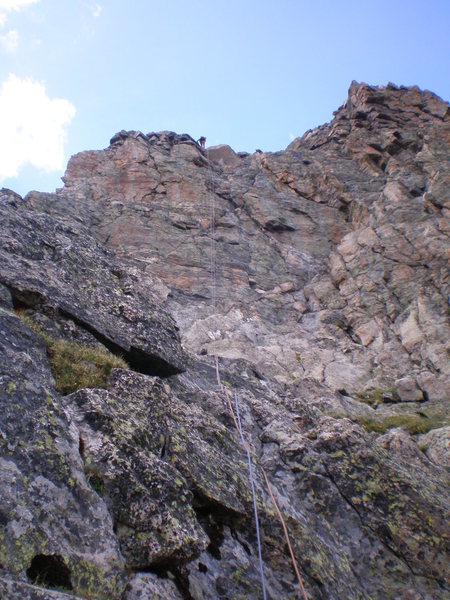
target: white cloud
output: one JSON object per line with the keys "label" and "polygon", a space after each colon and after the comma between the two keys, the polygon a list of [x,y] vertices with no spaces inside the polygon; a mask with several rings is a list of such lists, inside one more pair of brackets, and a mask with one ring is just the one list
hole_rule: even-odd
{"label": "white cloud", "polygon": [[99,4],[97,4],[93,7],[92,12],[93,17],[99,17],[102,11],[102,6]]}
{"label": "white cloud", "polygon": [[19,10],[25,7],[35,3],[39,2],[39,0],[0,0],[0,10],[4,11]]}
{"label": "white cloud", "polygon": [[7,12],[15,10],[16,11],[36,3],[41,0],[0,0],[0,27],[4,26],[6,22],[7,16]]}
{"label": "white cloud", "polygon": [[58,170],[64,168],[64,144],[66,136],[66,128],[75,115],[75,107],[66,99],[51,99],[47,96],[44,84],[28,79],[21,79],[11,73],[7,80],[3,82],[0,91],[0,138],[2,142],[0,146],[0,181],[10,177],[15,177],[23,165],[30,164],[47,172]]}
{"label": "white cloud", "polygon": [[11,30],[6,34],[0,36],[0,46],[8,53],[12,54],[16,52],[18,45],[18,40],[19,38],[17,30]]}
{"label": "white cloud", "polygon": [[295,139],[295,135],[291,132],[290,133],[289,131],[288,136],[291,142],[292,141]]}

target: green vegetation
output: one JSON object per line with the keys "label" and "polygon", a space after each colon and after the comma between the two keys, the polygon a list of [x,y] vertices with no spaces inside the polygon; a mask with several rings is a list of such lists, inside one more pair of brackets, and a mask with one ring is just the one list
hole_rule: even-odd
{"label": "green vegetation", "polygon": [[397,391],[394,387],[386,390],[381,390],[377,389],[372,391],[359,394],[357,396],[359,400],[366,403],[375,408],[380,404],[387,403],[396,403],[401,401],[401,400]]}
{"label": "green vegetation", "polygon": [[100,346],[95,347],[62,339],[56,339],[47,334],[29,318],[19,315],[41,338],[45,344],[51,370],[56,382],[56,390],[60,393],[65,395],[80,389],[98,387],[103,388],[107,387],[107,380],[112,368],[128,368],[126,362],[120,357],[115,356],[104,347]]}
{"label": "green vegetation", "polygon": [[127,365],[123,359],[115,356],[105,349],[100,347],[96,348],[64,340],[56,340],[50,338],[51,342],[46,344],[51,369],[56,382],[56,390],[63,394],[68,394],[82,388],[106,387],[109,374],[113,368],[127,368]]}
{"label": "green vegetation", "polygon": [[353,420],[361,425],[368,432],[384,433],[389,429],[397,427],[401,427],[407,430],[411,435],[416,434],[423,434],[442,425],[441,423],[434,419],[418,416],[420,415],[394,415],[378,419],[367,417],[355,418]]}

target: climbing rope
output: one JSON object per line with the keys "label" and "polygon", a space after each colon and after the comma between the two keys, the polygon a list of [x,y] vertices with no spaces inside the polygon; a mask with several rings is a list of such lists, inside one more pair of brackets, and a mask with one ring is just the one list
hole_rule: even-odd
{"label": "climbing rope", "polygon": [[[236,413],[234,412],[233,407],[228,391],[221,383],[220,373],[216,346],[215,331],[213,331],[213,352],[215,365],[217,384],[225,393],[229,409],[234,422],[235,427],[240,437],[242,445],[247,454],[249,474],[252,496],[255,520],[258,550],[261,583],[263,596],[263,600],[266,600],[266,595],[258,517],[252,465],[251,457],[249,448],[244,438],[241,425],[237,392],[234,393]],[[213,329],[216,329],[216,264],[215,241],[215,184],[209,154],[209,150],[207,150],[208,167],[210,178],[210,219],[211,223],[210,240],[211,240],[210,249],[211,293],[211,305],[213,320]],[[308,599],[298,567],[290,540],[285,520],[280,510],[273,493],[266,473],[261,465],[261,469],[270,495],[281,523],[289,550],[295,571],[304,599]]]}
{"label": "climbing rope", "polygon": [[272,491],[271,486],[266,473],[263,467],[260,468],[262,472],[270,495],[275,507],[284,531],[285,536],[293,564],[296,575],[303,595],[305,600],[309,600],[308,599],[298,567],[294,554],[290,540],[286,524]]}
{"label": "climbing rope", "polygon": [[262,554],[260,537],[258,516],[257,509],[255,488],[254,487],[253,474],[251,458],[249,448],[243,436],[241,423],[239,409],[238,396],[236,391],[234,395],[235,399],[235,402],[237,421],[240,436],[242,444],[245,449],[247,454],[249,475],[252,494],[256,531],[257,541],[259,562],[261,582],[262,587],[263,599],[266,600],[266,595],[264,575],[262,558]]}
{"label": "climbing rope", "polygon": [[[309,600],[305,590],[302,578],[300,574],[293,550],[286,524],[285,520],[282,514],[274,495],[265,470],[262,466],[259,466],[263,475],[271,498],[282,526],[283,530],[290,554],[297,579],[304,598],[304,600]],[[227,399],[229,409],[233,419],[235,426],[240,434],[239,423],[233,409],[230,397],[226,388],[223,388]],[[243,443],[248,454],[249,450],[244,440]]]}

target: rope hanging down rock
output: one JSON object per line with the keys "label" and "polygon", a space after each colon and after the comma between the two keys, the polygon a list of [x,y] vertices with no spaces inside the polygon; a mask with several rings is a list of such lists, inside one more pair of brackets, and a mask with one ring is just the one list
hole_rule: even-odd
{"label": "rope hanging down rock", "polygon": [[[274,496],[266,471],[261,465],[260,468],[262,473],[271,498],[282,526],[291,557],[294,569],[304,600],[309,600],[305,590],[302,578],[300,574],[293,550],[286,524],[285,520]],[[231,414],[236,428],[239,433],[239,425],[232,406],[228,391],[225,387],[222,386],[226,396],[229,408]],[[245,450],[249,453],[249,450],[244,440]]]}
{"label": "rope hanging down rock", "polygon": [[262,554],[260,537],[258,517],[256,499],[256,495],[254,486],[252,464],[249,448],[246,443],[243,436],[241,423],[239,410],[238,397],[237,392],[234,393],[237,421],[242,445],[246,450],[248,462],[249,478],[251,487],[256,530],[258,550],[259,565],[260,569],[263,599],[266,600],[266,595],[264,575],[262,558]]}
{"label": "rope hanging down rock", "polygon": [[[266,600],[266,594],[259,526],[251,457],[249,448],[244,438],[240,419],[238,399],[237,393],[235,391],[235,401],[236,415],[227,389],[222,385],[221,380],[216,345],[215,333],[216,325],[216,282],[217,278],[216,267],[215,236],[215,183],[208,149],[207,151],[208,167],[210,178],[210,219],[211,223],[210,240],[210,260],[211,282],[211,302],[213,329],[213,351],[215,366],[217,383],[224,392],[227,400],[228,406],[243,447],[247,454],[248,461],[249,477],[252,495],[258,548],[259,563],[263,600]],[[293,564],[294,569],[301,589],[304,600],[308,599],[293,551],[285,521],[274,496],[266,473],[264,469],[260,467],[263,475],[271,498],[282,526]]]}

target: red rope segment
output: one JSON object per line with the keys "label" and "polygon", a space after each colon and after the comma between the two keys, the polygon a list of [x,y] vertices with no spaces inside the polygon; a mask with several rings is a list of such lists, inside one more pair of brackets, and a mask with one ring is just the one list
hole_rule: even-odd
{"label": "red rope segment", "polygon": [[279,508],[275,498],[272,491],[269,480],[263,467],[260,467],[267,485],[268,490],[277,512],[282,525],[294,568],[304,599],[308,600],[308,597],[306,593],[293,551],[288,532],[286,524],[283,516]]}
{"label": "red rope segment", "polygon": [[[260,466],[263,475],[270,495],[281,523],[289,550],[293,565],[304,599],[305,600],[309,600],[305,590],[302,578],[300,574],[293,550],[284,517],[281,512],[272,491],[271,486],[264,468]],[[227,389],[223,386],[231,414],[238,434],[240,433],[239,427]],[[243,442],[245,449],[249,452],[247,444]]]}
{"label": "red rope segment", "polygon": [[[228,391],[224,386],[223,390],[224,389],[228,404],[231,414],[233,418],[234,424],[238,433],[239,434],[241,433],[240,432],[236,417],[233,408],[230,397],[229,396]],[[247,446],[244,440],[244,446],[247,450]]]}

